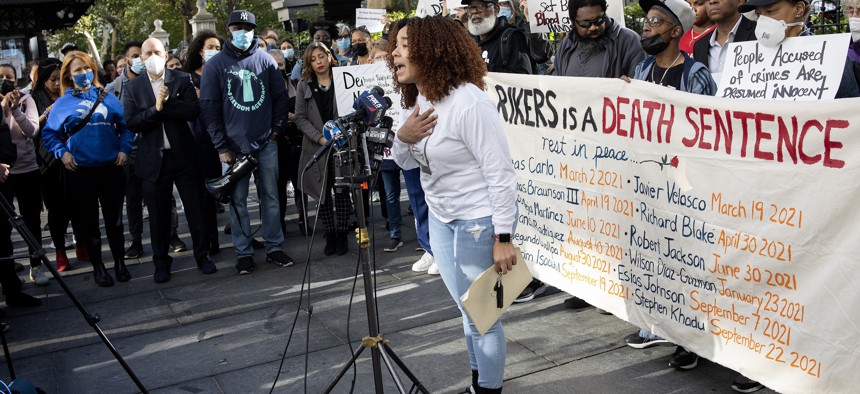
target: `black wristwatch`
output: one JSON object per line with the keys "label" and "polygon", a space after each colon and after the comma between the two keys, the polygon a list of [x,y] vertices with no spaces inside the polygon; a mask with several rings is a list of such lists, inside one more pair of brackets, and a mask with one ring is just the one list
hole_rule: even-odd
{"label": "black wristwatch", "polygon": [[496,234],[495,238],[501,243],[510,243],[511,241],[511,234],[507,233],[504,233],[500,234]]}

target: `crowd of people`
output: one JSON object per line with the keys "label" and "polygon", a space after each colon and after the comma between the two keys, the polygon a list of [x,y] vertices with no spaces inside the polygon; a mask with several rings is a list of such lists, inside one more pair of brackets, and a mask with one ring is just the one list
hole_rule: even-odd
{"label": "crowd of people", "polygon": [[[73,268],[67,253],[74,243],[76,260],[91,263],[95,284],[106,287],[132,279],[124,260],[143,256],[144,205],[148,208],[154,283],[169,282],[173,253],[188,248],[178,235],[177,203],[182,204],[191,237],[193,256],[202,275],[218,271],[211,257],[219,253],[217,213],[227,211],[231,220],[223,230],[232,236],[238,275],[254,272],[254,249],[265,249],[266,262],[287,268],[295,262],[284,250],[289,187],[293,190],[300,234],[311,232],[309,197],[317,203],[326,256],[347,254],[355,204],[370,204],[370,194],[355,202],[349,190],[334,186],[334,158],[312,162],[314,154],[331,138],[322,132],[325,121],[339,117],[332,67],[384,62],[392,70],[395,89],[401,94],[403,110],[394,146],[387,153],[375,184],[389,237],[383,248],[388,253],[402,248],[401,173],[415,220],[417,246],[424,253],[411,269],[440,275],[456,304],[475,278],[490,266],[505,274],[516,262],[511,240],[517,216],[515,176],[500,119],[482,81],[488,72],[643,80],[693,94],[714,95],[729,43],[756,40],[773,46],[773,37],[799,37],[812,35],[805,23],[813,9],[806,0],[639,0],[645,16],[641,35],[608,16],[606,0],[571,0],[568,7],[572,28],[555,46],[546,34],[529,32],[527,0],[466,0],[448,16],[396,20],[377,38],[366,29],[322,20],[310,24],[308,44],[280,38],[273,30],[258,30],[255,15],[242,9],[231,12],[223,32],[200,31],[185,48],[170,53],[158,39],[126,43],[122,55],[97,65],[91,56],[69,43],[61,49],[63,61],[51,58],[35,63],[28,88],[20,90],[13,66],[0,64],[0,193],[16,203],[28,229],[41,242],[40,214],[44,204],[59,272]],[[472,383],[467,393],[501,393],[505,361],[505,335],[500,321],[482,336],[463,311],[464,332],[472,370]],[[226,208],[206,191],[204,180],[219,177],[226,167],[245,156],[257,162],[254,177],[260,208],[262,242],[254,238],[248,212],[249,176],[239,181]],[[836,98],[860,97],[860,1],[851,0],[844,4],[853,36]],[[8,306],[33,307],[42,301],[23,292],[12,258],[0,259],[0,281]],[[631,347],[642,348],[668,342],[644,328],[624,339]],[[669,365],[679,369],[695,368],[699,355],[679,346]],[[11,224],[0,219],[0,256],[12,256]],[[114,270],[111,276],[102,257],[99,218],[103,218]],[[523,303],[543,294],[549,286],[535,279],[516,300]],[[48,284],[39,259],[29,259],[30,280],[39,286]],[[731,387],[739,392],[753,392],[762,386],[741,376]],[[575,309],[588,304],[573,296],[564,303]],[[123,205],[129,229],[123,230]]]}

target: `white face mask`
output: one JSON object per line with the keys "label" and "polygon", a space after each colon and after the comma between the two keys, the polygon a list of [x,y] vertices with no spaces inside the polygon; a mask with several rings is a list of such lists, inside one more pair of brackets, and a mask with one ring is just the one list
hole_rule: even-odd
{"label": "white face mask", "polygon": [[785,21],[774,19],[763,15],[758,17],[755,33],[757,39],[759,43],[766,47],[773,48],[777,47],[785,38],[786,31],[788,27],[803,25],[803,22],[786,23]]}
{"label": "white face mask", "polygon": [[854,17],[849,18],[849,29],[852,35],[852,41],[856,42],[860,40],[860,18]]}
{"label": "white face mask", "polygon": [[160,56],[152,55],[145,61],[145,65],[148,72],[154,75],[161,75],[165,69],[166,59]]}
{"label": "white face mask", "polygon": [[207,62],[216,55],[216,54],[220,52],[217,50],[205,50],[203,56],[202,56],[204,63]]}

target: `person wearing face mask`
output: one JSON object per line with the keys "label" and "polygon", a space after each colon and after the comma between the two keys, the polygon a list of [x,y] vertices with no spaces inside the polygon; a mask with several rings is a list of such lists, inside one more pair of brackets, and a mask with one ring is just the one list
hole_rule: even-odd
{"label": "person wearing face mask", "polygon": [[[804,24],[812,9],[805,0],[750,0],[739,7],[739,12],[748,12],[754,10],[758,17],[755,31],[756,39],[761,45],[772,48],[777,47],[786,38],[812,36],[813,34]],[[839,87],[834,98],[848,98],[860,96],[860,87],[857,82],[849,55],[846,59]]]}
{"label": "person wearing face mask", "polygon": [[370,46],[372,42],[372,38],[370,33],[365,27],[360,27],[352,32],[351,40],[352,44],[350,48],[353,55],[351,59],[350,65],[363,65],[372,63],[372,60],[370,56]]}
{"label": "person wearing face mask", "polygon": [[199,270],[204,274],[212,274],[217,270],[208,253],[209,241],[203,225],[202,197],[205,192],[202,176],[197,165],[195,141],[188,123],[195,120],[199,113],[198,98],[190,75],[181,71],[167,68],[168,55],[161,41],[156,38],[150,38],[143,42],[141,58],[146,66],[146,78],[138,78],[129,82],[122,100],[125,120],[128,127],[137,134],[138,162],[135,168],[136,175],[143,180],[143,189],[150,213],[149,220],[155,270],[153,278],[156,283],[164,283],[170,280],[172,259],[167,253],[171,237],[171,217],[173,186],[177,188],[185,209],[186,216],[193,243],[194,256]]}
{"label": "person wearing face mask", "polygon": [[140,57],[142,43],[137,41],[132,41],[125,44],[124,49],[124,55],[127,65],[119,76],[112,82],[106,85],[105,89],[116,96],[117,98],[121,99],[123,86],[129,81],[144,73],[146,69]]}
{"label": "person wearing face mask", "polygon": [[483,1],[479,0],[463,0],[461,4],[465,6],[468,17],[467,29],[482,49],[482,56],[490,72],[500,72],[526,74],[532,74],[532,63],[530,57],[525,35],[520,31],[507,23],[507,19],[498,16],[500,8],[498,0]]}
{"label": "person wearing face mask", "polygon": [[[191,75],[198,98],[200,94],[200,83],[204,67],[208,61],[221,51],[222,42],[215,32],[208,30],[198,31],[188,47],[187,58],[182,70]],[[193,134],[196,141],[198,162],[203,179],[211,179],[219,177],[222,173],[222,168],[218,154],[206,129],[202,117],[198,116],[195,120],[189,122]],[[205,192],[202,197],[203,205],[203,226],[209,241],[209,255],[213,256],[220,251],[217,223],[217,214],[221,204],[217,202],[211,194]]]}
{"label": "person wearing face mask", "polygon": [[843,2],[843,5],[849,25],[849,30],[852,35],[851,42],[849,46],[848,57],[853,63],[857,79],[860,80],[860,0],[850,0]]}
{"label": "person wearing face mask", "polygon": [[[93,266],[94,282],[101,287],[113,286],[114,281],[106,269],[101,256],[101,234],[99,230],[99,206],[101,206],[105,229],[114,261],[114,270],[118,281],[123,282],[130,280],[131,276],[125,265],[123,250],[123,225],[121,219],[121,212],[125,178],[122,169],[132,148],[133,133],[126,127],[121,102],[111,93],[104,91],[93,75],[97,67],[92,59],[84,53],[75,51],[65,57],[60,73],[61,87],[65,92],[54,104],[42,132],[43,144],[56,158],[61,160],[69,178],[69,192],[74,207],[73,214],[77,216],[76,223],[80,225],[76,230],[82,236],[77,240],[88,249],[90,260]],[[91,114],[85,124],[86,114]]]}
{"label": "person wearing face mask", "polygon": [[[282,132],[287,114],[287,93],[283,79],[273,58],[263,51],[257,50],[255,37],[256,19],[254,14],[245,10],[234,10],[229,16],[227,26],[231,39],[220,52],[207,62],[201,80],[200,104],[202,116],[222,163],[232,163],[238,154],[252,156],[259,162],[255,172],[266,252],[266,261],[282,267],[292,266],[294,260],[282,250],[284,238],[281,228],[277,189],[278,169],[278,146],[274,142]],[[255,266],[247,204],[250,175],[237,182],[233,192],[230,212],[232,229],[231,233],[237,256],[236,271],[241,275],[253,273]]]}
{"label": "person wearing face mask", "polygon": [[[0,64],[0,107],[4,121],[10,128],[11,138],[17,149],[17,159],[14,167],[10,169],[8,178],[0,189],[7,200],[11,203],[17,199],[19,211],[29,231],[40,244],[42,239],[40,216],[42,207],[40,173],[37,161],[34,142],[39,132],[39,118],[37,106],[30,95],[21,93],[16,87],[17,81],[15,68],[10,64]],[[41,270],[41,259],[31,257],[29,279],[36,284],[42,286],[49,284],[49,279]],[[2,241],[11,243],[11,239]],[[35,253],[31,248],[29,254]]]}
{"label": "person wearing face mask", "polygon": [[279,48],[285,60],[285,78],[289,80],[290,73],[296,63],[295,46],[292,40],[286,37],[280,44]]}
{"label": "person wearing face mask", "polygon": [[341,23],[336,24],[337,30],[337,34],[335,42],[336,47],[331,48],[336,50],[333,54],[349,58],[355,57],[351,47],[352,43],[351,36],[352,32],[348,25]]}

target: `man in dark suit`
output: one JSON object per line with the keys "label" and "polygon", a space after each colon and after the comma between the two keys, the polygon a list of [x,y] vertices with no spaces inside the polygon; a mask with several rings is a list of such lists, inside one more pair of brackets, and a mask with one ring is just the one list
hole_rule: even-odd
{"label": "man in dark suit", "polygon": [[141,57],[146,66],[146,77],[132,80],[128,82],[122,99],[126,122],[129,128],[138,134],[136,175],[143,180],[144,195],[148,203],[150,214],[150,228],[155,268],[154,281],[159,284],[169,281],[172,259],[169,255],[171,198],[174,182],[184,205],[193,244],[194,256],[199,269],[206,275],[217,271],[208,254],[209,240],[203,227],[202,200],[204,189],[203,179],[197,167],[195,141],[188,122],[197,119],[200,110],[195,89],[189,74],[179,71],[166,69],[167,54],[161,40],[150,38],[143,43]]}
{"label": "man in dark suit", "polygon": [[[756,40],[755,34],[756,22],[750,20],[739,13],[738,8],[744,0],[708,0],[706,7],[707,14],[716,25],[715,29],[706,36],[696,42],[693,49],[693,56],[695,60],[706,65],[712,74],[721,74],[728,55],[728,43]],[[719,84],[719,79],[715,75],[715,79]]]}

